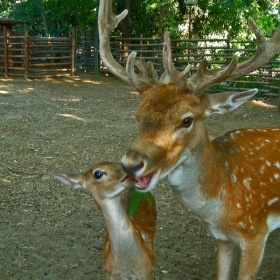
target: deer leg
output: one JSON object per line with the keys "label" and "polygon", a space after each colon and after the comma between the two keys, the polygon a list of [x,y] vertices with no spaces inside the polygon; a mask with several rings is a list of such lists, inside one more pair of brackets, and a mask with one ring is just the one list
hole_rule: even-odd
{"label": "deer leg", "polygon": [[235,244],[231,241],[226,241],[218,240],[218,261],[216,277],[217,280],[229,280],[231,276],[232,269],[236,254],[237,245]]}
{"label": "deer leg", "polygon": [[261,238],[256,238],[252,243],[252,239],[245,244],[244,248],[241,248],[241,257],[240,264],[238,280],[253,280],[255,279],[262,259],[265,246],[265,239],[267,239],[263,237]]}

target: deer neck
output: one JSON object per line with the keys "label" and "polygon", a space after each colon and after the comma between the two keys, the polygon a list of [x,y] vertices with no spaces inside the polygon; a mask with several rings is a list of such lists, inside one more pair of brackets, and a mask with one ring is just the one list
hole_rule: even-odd
{"label": "deer neck", "polygon": [[[221,204],[220,201],[220,196],[222,188],[219,182],[224,182],[227,176],[226,167],[227,166],[225,154],[225,147],[217,145],[209,139],[207,131],[205,129],[205,134],[202,141],[198,144],[196,148],[192,150],[186,149],[180,158],[185,158],[176,168],[169,173],[168,180],[172,187],[173,192],[178,201],[185,207],[203,220],[205,217],[209,217],[209,213],[214,213],[218,212]],[[213,203],[209,203],[210,198]]]}

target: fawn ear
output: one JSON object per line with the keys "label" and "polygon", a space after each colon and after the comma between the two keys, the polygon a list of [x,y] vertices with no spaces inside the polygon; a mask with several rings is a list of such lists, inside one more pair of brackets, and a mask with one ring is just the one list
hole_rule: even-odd
{"label": "fawn ear", "polygon": [[228,92],[209,95],[209,102],[205,112],[206,116],[209,116],[213,114],[223,114],[230,111],[234,110],[252,97],[258,92],[258,89],[252,89],[247,91],[241,92]]}
{"label": "fawn ear", "polygon": [[71,175],[61,174],[52,174],[53,178],[54,177],[64,184],[74,189],[80,188],[84,188],[83,179],[82,181],[82,176]]}

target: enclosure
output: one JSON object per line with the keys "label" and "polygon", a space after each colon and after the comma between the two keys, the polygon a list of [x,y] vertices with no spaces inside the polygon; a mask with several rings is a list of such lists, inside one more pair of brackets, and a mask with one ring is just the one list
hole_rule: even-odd
{"label": "enclosure", "polygon": [[[30,78],[74,75],[76,73],[108,73],[108,69],[103,64],[99,56],[99,52],[98,29],[92,29],[72,28],[70,37],[32,37],[28,35],[28,26],[24,25],[22,33],[9,33],[6,27],[3,28],[3,34],[0,33],[0,76],[11,77],[17,76],[21,77]],[[251,56],[253,56],[256,50],[256,42],[251,40],[241,41],[235,41],[228,38],[212,38],[172,39],[172,44],[173,60],[176,67],[180,70],[184,69],[189,63],[192,67],[189,75],[194,74],[201,60],[208,60],[211,68],[219,68],[227,66],[236,52],[240,56],[239,60],[242,61]],[[253,72],[243,77],[231,80],[224,83],[220,86],[214,89],[217,90],[229,91],[250,88],[259,88],[259,93],[263,96],[275,96],[280,95],[280,51],[276,56]],[[153,62],[155,69],[159,74],[163,74],[162,51],[163,42],[162,38],[148,38],[142,35],[138,38],[124,38],[121,36],[111,36],[111,47],[114,58],[120,63],[124,64],[130,51],[137,51],[138,58]]]}
{"label": "enclosure", "polygon": [[[137,134],[137,123],[135,117],[135,110],[141,101],[139,95],[130,87],[111,76],[107,77],[99,75],[79,75],[81,76],[47,79],[0,79],[0,128],[1,132],[0,153],[0,262],[1,280],[14,279],[105,279],[102,254],[104,227],[103,219],[88,192],[81,190],[72,190],[61,184],[49,175],[54,171],[77,173],[87,170],[92,164],[103,160],[119,161],[125,152],[132,144]],[[157,187],[153,192],[157,203],[158,219],[155,246],[156,268],[153,279],[179,280],[184,279],[215,279],[216,252],[216,242],[208,236],[198,221],[175,201],[165,179],[158,183]],[[231,129],[242,127],[252,127],[263,128],[280,124],[279,116],[275,112],[276,99],[261,99],[255,98],[229,114],[213,116],[208,122],[210,137],[215,137]],[[280,279],[280,231],[276,231],[269,236],[263,262],[257,279]],[[238,278],[235,264],[234,279]]]}

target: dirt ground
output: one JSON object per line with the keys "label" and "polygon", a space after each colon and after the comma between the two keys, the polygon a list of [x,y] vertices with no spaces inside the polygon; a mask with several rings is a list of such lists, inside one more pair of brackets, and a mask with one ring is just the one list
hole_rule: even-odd
{"label": "dirt ground", "polygon": [[[70,173],[78,173],[86,170],[94,163],[105,160],[112,161],[119,161],[124,153],[131,145],[137,134],[137,124],[134,113],[141,100],[133,89],[113,77],[85,75],[79,77],[35,80],[7,79],[0,79],[0,222],[0,279],[105,279],[102,252],[104,228],[104,222],[89,193],[83,190],[70,190],[48,175],[53,171],[62,171]],[[166,180],[162,180],[153,192],[157,202],[158,218],[155,248],[156,267],[153,279],[215,279],[216,255],[216,242],[208,236],[198,221],[175,201]],[[210,136],[215,137],[222,134],[228,130],[240,127],[255,127],[262,128],[273,125],[280,125],[280,116],[276,115],[275,100],[254,100],[245,104],[230,114],[213,116],[208,122]],[[269,236],[263,262],[257,279],[280,279],[280,231],[276,231]],[[237,278],[237,265],[236,263],[233,280]]]}

